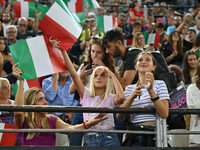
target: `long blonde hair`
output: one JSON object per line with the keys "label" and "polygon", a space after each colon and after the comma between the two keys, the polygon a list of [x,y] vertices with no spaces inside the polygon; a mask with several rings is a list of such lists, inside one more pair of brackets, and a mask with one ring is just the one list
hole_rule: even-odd
{"label": "long blonde hair", "polygon": [[[114,82],[113,84],[112,78],[111,80],[108,76],[107,78],[107,83],[106,85],[104,95],[103,93],[100,97],[102,98],[100,99],[104,99],[111,93],[115,93]],[[90,87],[89,94],[91,97],[95,97],[96,95],[95,89],[94,86],[94,80],[95,72],[99,69],[104,69],[105,67],[103,66],[100,66],[96,67],[93,71],[91,76]]]}
{"label": "long blonde hair", "polygon": [[[137,48],[141,48],[138,42],[140,34],[141,35],[143,36],[143,33],[141,32],[137,32],[133,34],[135,35],[134,36],[132,46]],[[145,47],[145,42],[144,45]],[[144,48],[143,46],[142,48]]]}
{"label": "long blonde hair", "polygon": [[[35,104],[37,101],[37,95],[40,94],[38,93],[43,91],[40,89],[35,88],[31,88],[27,90],[26,90],[24,94],[24,104],[27,105],[35,105]],[[36,123],[35,120],[36,119],[35,116],[35,112],[25,112],[24,115],[25,113],[25,118],[28,125],[30,129],[37,129],[39,128]],[[42,118],[41,123],[42,127],[48,129],[49,127],[48,118],[47,114],[43,113],[41,113]],[[27,140],[31,140],[36,134],[37,133],[28,133],[26,140],[27,138]]]}

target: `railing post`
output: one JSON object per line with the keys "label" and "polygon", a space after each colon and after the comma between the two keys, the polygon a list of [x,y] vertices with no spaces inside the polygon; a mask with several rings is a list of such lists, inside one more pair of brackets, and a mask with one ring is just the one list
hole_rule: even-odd
{"label": "railing post", "polygon": [[168,147],[167,144],[167,128],[166,119],[164,119],[157,114],[159,113],[156,113],[156,147],[165,148],[163,147]]}

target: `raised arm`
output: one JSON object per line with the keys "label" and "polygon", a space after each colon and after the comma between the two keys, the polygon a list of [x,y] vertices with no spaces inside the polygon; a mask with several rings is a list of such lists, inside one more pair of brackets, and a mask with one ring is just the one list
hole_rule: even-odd
{"label": "raised arm", "polygon": [[123,89],[117,78],[114,73],[109,70],[107,67],[106,70],[107,71],[109,76],[110,76],[113,81],[115,88],[116,92],[116,96],[114,98],[114,104],[122,104],[125,98],[124,90]]}
{"label": "raised arm", "polygon": [[[89,66],[88,65],[84,66],[85,65],[81,65],[80,71],[79,69],[78,72],[76,73],[78,73],[81,80],[84,85],[86,85],[88,82],[88,76],[92,73],[92,69],[87,69],[89,70],[85,69]],[[69,89],[70,94],[72,94],[77,90],[75,85],[74,82],[72,82]]]}
{"label": "raised arm", "polygon": [[[24,105],[24,80],[20,77],[20,73],[21,75],[22,73],[20,70],[18,73],[17,79],[18,77],[19,83],[19,84],[15,100],[15,103],[13,104],[18,105]],[[19,126],[19,128],[21,128],[24,121],[24,112],[14,112],[15,122],[15,124]]]}
{"label": "raised arm", "polygon": [[39,19],[42,14],[41,12],[37,13],[37,10],[34,15],[35,15],[35,23],[33,29],[33,31],[37,31],[38,30],[39,22],[40,22]]}
{"label": "raised arm", "polygon": [[60,49],[65,61],[67,67],[71,77],[72,77],[74,83],[79,93],[81,99],[82,98],[83,98],[85,88],[84,85],[81,80],[79,76],[74,68],[74,67],[66,51],[65,51],[61,48],[58,46],[59,42],[55,40],[50,39],[51,44],[55,47],[59,49]]}

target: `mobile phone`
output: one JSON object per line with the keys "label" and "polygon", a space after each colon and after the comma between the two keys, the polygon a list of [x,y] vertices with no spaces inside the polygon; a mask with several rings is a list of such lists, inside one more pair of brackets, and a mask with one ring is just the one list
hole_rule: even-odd
{"label": "mobile phone", "polygon": [[150,43],[149,45],[153,47],[154,45],[154,43]]}
{"label": "mobile phone", "polygon": [[90,62],[84,62],[84,66],[88,65],[89,66],[85,69],[87,70],[92,69],[92,63]]}
{"label": "mobile phone", "polygon": [[185,21],[188,25],[190,22],[187,18]]}

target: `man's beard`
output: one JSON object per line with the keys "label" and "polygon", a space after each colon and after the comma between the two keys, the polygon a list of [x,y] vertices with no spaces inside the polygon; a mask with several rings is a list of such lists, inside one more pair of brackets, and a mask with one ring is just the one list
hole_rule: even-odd
{"label": "man's beard", "polygon": [[10,23],[11,20],[3,20],[3,23],[7,24]]}
{"label": "man's beard", "polygon": [[119,57],[121,54],[121,52],[118,46],[115,45],[114,57],[113,55],[114,59],[115,57]]}

